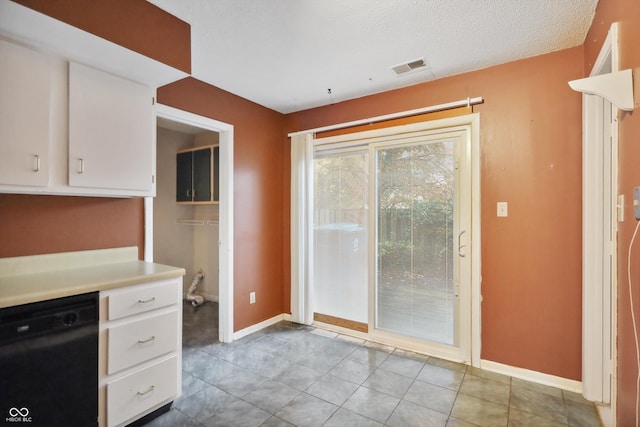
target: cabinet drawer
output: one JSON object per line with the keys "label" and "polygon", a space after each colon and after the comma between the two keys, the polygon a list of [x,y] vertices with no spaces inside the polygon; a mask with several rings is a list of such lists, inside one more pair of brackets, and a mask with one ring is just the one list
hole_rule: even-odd
{"label": "cabinet drawer", "polygon": [[137,415],[177,395],[177,356],[168,359],[107,384],[107,425],[111,427],[120,424]]}
{"label": "cabinet drawer", "polygon": [[121,370],[151,359],[177,350],[178,332],[178,311],[169,312],[108,329],[108,346],[107,371],[109,375]]}
{"label": "cabinet drawer", "polygon": [[133,288],[115,292],[108,296],[108,320],[113,320],[132,315],[179,303],[180,295],[177,289],[178,283],[174,280],[169,280],[150,285],[140,285]]}

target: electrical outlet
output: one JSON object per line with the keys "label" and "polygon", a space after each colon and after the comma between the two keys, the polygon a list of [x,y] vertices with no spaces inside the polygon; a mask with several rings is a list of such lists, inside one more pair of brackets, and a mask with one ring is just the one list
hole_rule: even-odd
{"label": "electrical outlet", "polygon": [[636,220],[640,220],[640,187],[635,187],[634,190],[633,209],[634,207],[634,216]]}
{"label": "electrical outlet", "polygon": [[249,297],[250,301],[250,304],[254,304],[256,301],[256,296],[255,292],[251,292],[249,296],[250,298]]}

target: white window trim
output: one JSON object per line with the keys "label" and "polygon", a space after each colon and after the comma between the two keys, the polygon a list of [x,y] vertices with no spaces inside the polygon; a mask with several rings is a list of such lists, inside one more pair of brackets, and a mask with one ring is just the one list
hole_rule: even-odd
{"label": "white window trim", "polygon": [[[428,129],[433,130],[464,126],[469,126],[470,133],[471,191],[471,273],[471,364],[476,367],[480,367],[481,338],[481,277],[480,168],[480,117],[478,113],[369,131],[314,140],[314,130],[292,134],[292,145],[295,141],[306,144],[306,161],[312,165],[313,160],[312,151],[313,144],[344,143],[349,144],[348,140],[366,139],[406,132],[417,132]],[[294,167],[294,156],[292,152],[292,173],[291,230],[292,248],[291,309],[293,321],[309,324],[313,317],[313,303],[311,297],[313,290],[310,274],[312,270],[302,273],[300,269],[311,268],[312,252],[307,251],[306,256],[299,246],[299,237],[309,240],[313,206],[300,192],[301,187],[307,189],[308,194],[313,194],[313,188],[309,186],[313,171],[311,167],[304,168]],[[299,218],[308,215],[307,222],[306,235],[301,231]],[[397,346],[406,348],[410,344],[406,342],[392,342]],[[455,359],[455,355],[442,353],[443,357]],[[307,174],[305,183],[301,183],[301,173]],[[304,214],[299,210],[303,207],[310,210]],[[305,259],[305,265],[300,265],[300,259]],[[377,340],[389,337],[378,336]],[[369,333],[370,339],[375,338]]]}
{"label": "white window trim", "polygon": [[[617,333],[617,287],[616,204],[603,199],[602,182],[605,174],[612,176],[612,199],[617,193],[618,155],[618,124],[616,118],[611,128],[612,162],[610,171],[602,168],[602,152],[603,148],[601,122],[602,112],[595,95],[583,94],[583,101],[583,257],[583,316],[582,333],[583,339],[582,360],[583,364],[582,377],[582,393],[587,399],[612,405],[597,405],[605,425],[615,425],[616,401],[616,362],[617,358],[615,340]],[[590,75],[595,76],[603,73],[619,71],[618,23],[613,23],[605,40]],[[608,249],[600,237],[605,233],[603,219],[600,213],[606,207],[611,208],[613,241]],[[606,306],[602,293],[609,291],[602,286],[603,262],[607,262],[611,255],[611,297],[610,306]],[[611,361],[605,360],[602,349],[610,345],[612,350]],[[618,115],[616,106],[612,104],[614,118]],[[611,374],[611,385],[606,384],[606,377]]]}

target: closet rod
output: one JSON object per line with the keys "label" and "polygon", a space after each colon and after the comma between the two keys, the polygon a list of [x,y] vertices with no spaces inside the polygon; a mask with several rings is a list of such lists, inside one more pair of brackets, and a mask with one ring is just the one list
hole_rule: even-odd
{"label": "closet rod", "polygon": [[303,134],[323,132],[333,130],[342,129],[365,124],[372,124],[378,122],[401,118],[427,113],[474,105],[480,104],[484,102],[483,97],[475,97],[457,101],[411,110],[363,119],[332,125],[312,129],[290,133],[288,135],[289,137]]}

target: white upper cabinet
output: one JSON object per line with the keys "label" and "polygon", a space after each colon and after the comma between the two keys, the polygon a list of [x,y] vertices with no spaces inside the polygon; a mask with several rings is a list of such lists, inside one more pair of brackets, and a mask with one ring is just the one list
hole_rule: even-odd
{"label": "white upper cabinet", "polygon": [[155,114],[153,102],[154,91],[147,86],[79,64],[70,62],[69,70],[69,185],[73,187],[83,187],[95,189],[118,190],[118,195],[154,195],[155,122]]}
{"label": "white upper cabinet", "polygon": [[120,197],[155,196],[155,116],[152,101],[156,88],[185,77],[187,73],[10,0],[0,0],[0,193],[46,194]]}
{"label": "white upper cabinet", "polygon": [[33,49],[0,37],[0,193],[48,194],[120,197],[138,197],[155,196],[155,156],[156,122],[154,100],[155,88]]}
{"label": "white upper cabinet", "polygon": [[50,127],[50,105],[52,89],[51,64],[47,56],[33,50],[1,40],[0,41],[0,184],[33,187],[47,187],[49,183],[49,174],[50,158],[49,151],[51,134]]}

